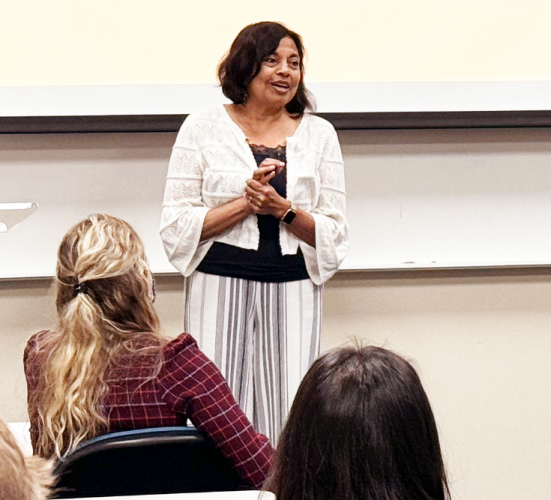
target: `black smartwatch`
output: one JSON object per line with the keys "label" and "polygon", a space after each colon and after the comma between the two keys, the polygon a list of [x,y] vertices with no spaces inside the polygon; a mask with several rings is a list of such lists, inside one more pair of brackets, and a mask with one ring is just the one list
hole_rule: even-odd
{"label": "black smartwatch", "polygon": [[294,220],[297,214],[297,210],[291,206],[290,206],[288,210],[283,215],[280,220],[281,221],[286,224],[291,224],[293,220]]}

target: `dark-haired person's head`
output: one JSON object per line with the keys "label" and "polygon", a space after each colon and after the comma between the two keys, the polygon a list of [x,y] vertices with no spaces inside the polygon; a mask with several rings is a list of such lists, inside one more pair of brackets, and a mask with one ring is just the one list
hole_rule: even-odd
{"label": "dark-haired person's head", "polygon": [[289,113],[293,115],[302,114],[306,111],[313,111],[314,106],[312,97],[304,85],[304,58],[305,52],[301,37],[281,24],[274,22],[259,22],[245,27],[238,35],[232,44],[228,54],[224,58],[218,67],[218,75],[224,95],[230,99],[234,104],[245,104],[249,97],[251,82],[258,76],[265,61],[276,52],[282,40],[287,38],[291,40],[297,52],[300,77],[296,91],[285,107]]}
{"label": "dark-haired person's head", "polygon": [[309,370],[300,386],[278,445],[275,464],[267,488],[275,493],[278,500],[444,500],[449,494],[436,425],[429,402],[416,371],[405,359],[390,351],[379,347],[367,346],[340,348],[329,352],[319,358]]}

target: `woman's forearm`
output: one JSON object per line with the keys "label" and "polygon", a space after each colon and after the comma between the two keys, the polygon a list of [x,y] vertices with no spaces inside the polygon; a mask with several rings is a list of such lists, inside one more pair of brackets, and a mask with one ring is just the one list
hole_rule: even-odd
{"label": "woman's forearm", "polygon": [[311,214],[301,209],[296,209],[297,211],[296,215],[292,222],[287,226],[292,233],[312,247],[316,248],[315,220]]}
{"label": "woman's forearm", "polygon": [[213,237],[229,229],[242,220],[254,212],[243,196],[237,199],[215,208],[209,210],[206,215],[204,221],[200,239],[203,241]]}

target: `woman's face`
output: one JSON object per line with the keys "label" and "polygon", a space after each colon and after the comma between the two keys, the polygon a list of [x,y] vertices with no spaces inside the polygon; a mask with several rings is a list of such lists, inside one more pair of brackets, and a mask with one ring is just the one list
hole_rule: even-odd
{"label": "woman's face", "polygon": [[297,91],[301,76],[301,63],[299,54],[295,42],[289,37],[284,37],[281,40],[275,52],[267,57],[262,63],[259,74],[251,81],[248,91],[248,99],[247,103],[255,102],[283,107],[293,99]]}

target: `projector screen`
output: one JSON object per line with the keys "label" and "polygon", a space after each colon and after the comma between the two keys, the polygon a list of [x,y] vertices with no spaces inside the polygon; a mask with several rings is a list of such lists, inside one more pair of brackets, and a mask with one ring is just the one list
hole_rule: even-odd
{"label": "projector screen", "polygon": [[256,0],[204,0],[196,3],[177,0],[47,0],[23,0],[11,3],[0,18],[1,65],[0,82],[1,116],[63,116],[184,114],[224,101],[216,82],[216,66],[241,28],[250,23],[268,19],[282,22],[302,35],[307,49],[306,81],[318,99],[318,111],[332,113],[381,112],[551,110],[551,66],[541,59],[542,51],[551,46],[551,30],[547,29],[551,5],[546,0],[446,0],[391,0],[314,0],[263,2]]}

